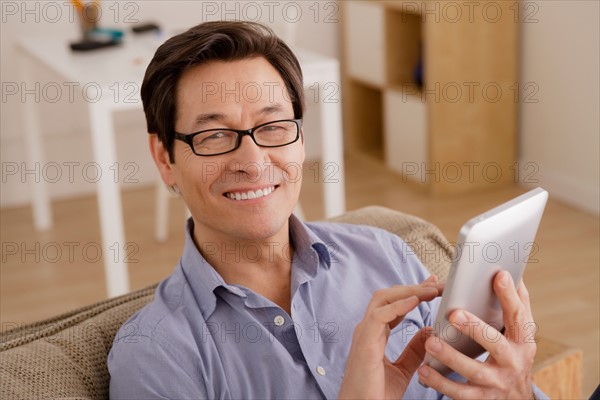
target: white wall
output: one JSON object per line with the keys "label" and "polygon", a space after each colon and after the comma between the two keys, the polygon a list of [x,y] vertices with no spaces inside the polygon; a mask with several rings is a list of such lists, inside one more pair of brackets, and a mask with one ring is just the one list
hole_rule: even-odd
{"label": "white wall", "polygon": [[[338,29],[339,11],[335,2],[275,1],[164,1],[103,1],[101,25],[105,27],[119,27],[127,30],[137,22],[156,21],[169,32],[180,31],[204,21],[219,19],[240,19],[259,20],[271,26],[286,40],[294,38],[295,46],[332,56],[338,57]],[[29,183],[36,175],[11,174],[12,168],[33,167],[22,165],[25,159],[23,132],[21,117],[22,102],[20,94],[10,95],[4,90],[14,84],[21,85],[15,49],[15,39],[22,35],[42,34],[55,36],[67,46],[69,40],[78,37],[78,27],[69,1],[1,1],[2,21],[0,28],[1,81],[3,81],[0,126],[0,156],[2,164],[2,177],[0,195],[0,207],[22,205],[29,202]],[[51,102],[41,94],[39,105],[47,162],[55,162],[62,168],[63,178],[50,185],[50,192],[53,199],[92,193],[95,188],[83,171],[84,165],[93,161],[86,103],[77,94],[71,102],[66,94],[57,102]],[[132,173],[132,169],[124,170],[125,163],[133,162],[138,168],[134,176],[137,185],[148,185],[158,177],[147,149],[147,138],[141,104],[139,111],[116,114],[116,121],[118,157],[122,173]],[[48,83],[64,87],[64,79],[38,65],[35,69],[41,88]],[[307,140],[307,157],[319,155],[318,140]],[[73,168],[73,181],[68,180],[69,166],[64,163],[78,163]],[[308,115],[317,109],[307,97]],[[307,121],[306,132],[319,125],[314,121]],[[34,101],[33,95],[26,95],[26,101]]]}
{"label": "white wall", "polygon": [[536,172],[530,163],[526,172],[539,183],[531,182],[532,186],[540,185],[549,190],[552,197],[596,214],[600,214],[600,116],[599,86],[600,34],[599,27],[600,1],[527,1],[529,8],[525,10],[531,18],[523,18],[522,31],[521,84],[534,83],[521,92],[538,103],[522,102],[520,130],[521,144],[520,167],[532,162],[539,168]]}

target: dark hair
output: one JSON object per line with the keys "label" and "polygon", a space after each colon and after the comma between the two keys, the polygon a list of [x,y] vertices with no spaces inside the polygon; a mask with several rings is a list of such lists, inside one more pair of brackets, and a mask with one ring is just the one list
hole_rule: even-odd
{"label": "dark hair", "polygon": [[263,57],[278,71],[284,82],[293,106],[294,118],[302,118],[304,109],[303,79],[299,62],[291,50],[270,28],[255,22],[237,21],[217,21],[203,23],[169,39],[158,48],[146,71],[141,89],[141,96],[147,123],[148,133],[156,133],[169,153],[170,161],[173,162],[173,148],[176,111],[176,92],[179,79],[183,72],[191,67],[214,61],[234,61],[246,58]]}

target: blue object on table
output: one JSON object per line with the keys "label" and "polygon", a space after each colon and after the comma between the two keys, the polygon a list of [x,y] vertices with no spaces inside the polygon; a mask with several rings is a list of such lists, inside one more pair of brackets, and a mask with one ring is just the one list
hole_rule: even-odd
{"label": "blue object on table", "polygon": [[124,35],[123,31],[117,29],[103,28],[93,28],[88,34],[90,39],[101,40],[120,40]]}
{"label": "blue object on table", "polygon": [[413,79],[416,85],[421,89],[423,86],[423,62],[422,55],[420,55],[417,63],[413,71]]}
{"label": "blue object on table", "polygon": [[121,40],[124,34],[121,30],[105,28],[95,28],[88,31],[82,41],[70,44],[70,48],[74,51],[90,51],[102,48],[115,46],[121,44]]}

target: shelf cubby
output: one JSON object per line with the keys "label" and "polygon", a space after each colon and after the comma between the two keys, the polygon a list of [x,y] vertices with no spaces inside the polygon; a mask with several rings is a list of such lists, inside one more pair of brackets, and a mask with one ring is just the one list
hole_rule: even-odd
{"label": "shelf cubby", "polygon": [[356,80],[352,80],[345,89],[352,92],[349,102],[345,105],[347,112],[346,127],[349,137],[353,139],[350,147],[355,148],[376,158],[383,160],[383,135],[384,129],[383,118],[382,91],[375,86]]}
{"label": "shelf cubby", "polygon": [[[494,7],[502,9],[495,15],[505,16],[497,21],[488,15],[471,14],[466,3],[448,3],[410,2],[399,0],[356,0],[342,3],[342,73],[345,140],[347,150],[377,155],[391,169],[421,183],[432,195],[447,195],[512,184],[511,178],[517,153],[517,117],[518,105],[513,99],[511,90],[518,81],[518,38],[519,24],[510,17],[510,2],[495,2]],[[455,173],[448,179],[438,174],[415,174],[413,170],[407,171],[406,165],[417,166],[421,171],[451,171]],[[491,166],[500,168],[500,179],[490,179],[481,169]],[[500,95],[492,98],[486,88],[499,91]],[[414,71],[420,63],[420,82]],[[452,7],[452,15],[446,7]]]}
{"label": "shelf cubby", "polygon": [[399,9],[385,9],[385,40],[386,84],[401,89],[404,87],[418,85],[415,79],[416,70],[419,64],[422,60],[423,51],[422,28],[421,16],[410,13],[406,13]]}

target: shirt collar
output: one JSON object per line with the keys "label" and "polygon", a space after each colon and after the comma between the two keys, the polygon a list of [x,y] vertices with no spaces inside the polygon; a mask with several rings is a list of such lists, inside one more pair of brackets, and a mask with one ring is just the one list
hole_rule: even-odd
{"label": "shirt collar", "polygon": [[[201,311],[205,319],[209,318],[215,310],[217,301],[215,291],[218,287],[222,287],[233,294],[242,297],[248,297],[239,287],[227,284],[222,277],[208,261],[204,258],[193,240],[194,224],[193,219],[189,218],[186,225],[184,250],[180,262],[181,267],[186,280],[189,285]],[[294,246],[294,255],[292,267],[292,296],[300,284],[312,279],[316,276],[320,264],[328,270],[331,265],[331,256],[328,246],[304,223],[292,214],[289,219],[290,238]]]}
{"label": "shirt collar", "polygon": [[319,258],[323,261],[327,269],[329,269],[331,265],[331,257],[327,243],[323,242],[310,228],[310,227],[301,221],[294,215],[292,214],[289,219],[289,224],[290,234],[295,250],[295,256],[302,255],[307,252],[314,251]]}
{"label": "shirt collar", "polygon": [[205,319],[208,319],[215,309],[216,305],[215,289],[219,287],[226,287],[227,285],[221,276],[204,258],[196,246],[193,239],[194,225],[193,219],[189,218],[186,225],[184,248],[180,263],[186,280],[190,287],[194,297]]}

